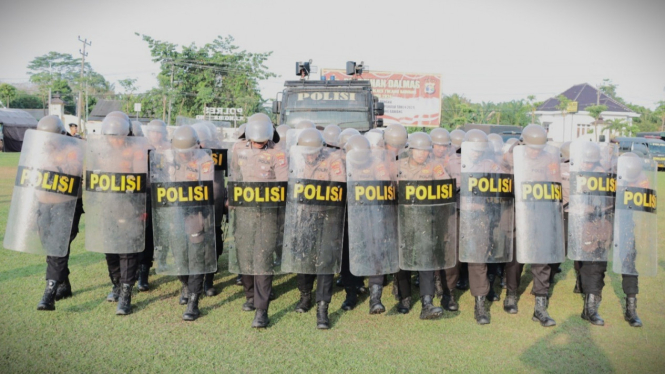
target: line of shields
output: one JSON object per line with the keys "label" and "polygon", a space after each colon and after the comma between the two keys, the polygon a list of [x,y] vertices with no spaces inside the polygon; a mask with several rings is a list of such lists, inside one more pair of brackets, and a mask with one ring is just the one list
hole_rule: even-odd
{"label": "line of shields", "polygon": [[[340,272],[344,237],[348,236],[351,273],[360,276],[394,273],[398,270],[433,270],[451,268],[458,261],[491,263],[511,261],[514,251],[520,263],[556,263],[565,260],[564,239],[569,259],[584,261],[612,261],[615,273],[654,276],[657,270],[656,165],[651,159],[628,154],[617,157],[616,146],[577,141],[571,144],[571,182],[568,237],[564,238],[558,149],[548,145],[538,149],[520,145],[514,148],[514,175],[502,167],[501,154],[470,143],[462,145],[462,184],[457,186],[444,165],[427,150],[406,150],[397,155],[381,149],[349,152],[327,148],[291,147],[286,177],[261,170],[261,151],[212,140],[204,148],[181,151],[170,149],[150,150],[146,138],[91,136],[86,143],[70,137],[28,129],[19,163],[3,247],[22,252],[66,256],[77,198],[82,194],[86,216],[86,250],[104,253],[137,253],[144,250],[146,209],[152,209],[157,271],[163,274],[183,275],[216,272],[215,228],[228,215],[227,239],[234,243],[229,250],[229,271],[242,274],[272,274],[281,273],[330,274]],[[225,208],[224,183],[228,192],[228,214]],[[460,194],[459,212],[454,198]]]}

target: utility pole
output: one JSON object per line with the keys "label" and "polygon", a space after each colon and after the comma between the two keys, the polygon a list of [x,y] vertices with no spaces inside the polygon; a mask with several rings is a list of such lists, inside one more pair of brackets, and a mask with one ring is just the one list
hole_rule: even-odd
{"label": "utility pole", "polygon": [[51,98],[52,94],[51,90],[52,82],[52,65],[50,61],[49,64],[49,79],[48,106],[48,112],[43,114],[48,115],[50,114],[51,102]]}
{"label": "utility pole", "polygon": [[83,97],[82,93],[83,89],[83,83],[85,58],[88,54],[85,52],[86,46],[91,46],[91,42],[92,41],[88,42],[87,38],[83,40],[78,35],[78,40],[83,43],[83,49],[78,50],[82,57],[80,76],[79,93],[78,97],[77,110],[78,124],[78,128],[81,132],[81,133],[85,134],[85,130],[82,126],[81,121],[81,112],[83,111],[83,107],[82,103]]}
{"label": "utility pole", "polygon": [[172,60],[171,65],[172,65],[171,74],[170,84],[169,95],[169,99],[168,116],[167,125],[171,125],[170,124],[171,115],[173,90],[174,70],[174,63]]}

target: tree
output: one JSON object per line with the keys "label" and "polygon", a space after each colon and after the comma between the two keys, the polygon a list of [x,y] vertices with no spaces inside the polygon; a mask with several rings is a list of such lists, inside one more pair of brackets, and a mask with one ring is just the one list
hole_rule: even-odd
{"label": "tree", "polygon": [[12,102],[12,107],[19,109],[43,109],[43,104],[41,98],[38,96],[33,95],[23,91],[18,91],[17,95]]}
{"label": "tree", "polygon": [[598,121],[601,116],[602,112],[606,111],[609,108],[605,105],[591,105],[593,106],[588,106],[584,109],[589,113],[590,116],[594,118],[594,134],[595,132],[596,141],[598,141]]}
{"label": "tree", "polygon": [[133,100],[133,94],[137,89],[136,83],[138,79],[126,78],[128,79],[119,80],[118,82],[123,89],[124,93],[122,97],[123,103],[124,101],[123,107],[125,112],[128,113],[133,110],[133,107],[131,106],[135,100]]}
{"label": "tree", "polygon": [[661,132],[665,131],[665,101],[659,101],[658,104],[659,105],[654,112],[654,115],[658,116],[660,118],[661,122]]}
{"label": "tree", "polygon": [[559,104],[557,104],[556,109],[560,110],[563,118],[562,131],[562,139],[565,140],[565,119],[568,112],[567,108],[571,100],[564,96],[564,95],[560,95],[556,98],[559,102]]}
{"label": "tree", "polygon": [[3,84],[0,84],[0,100],[4,102],[7,108],[10,108],[11,102],[17,95],[17,89],[13,86],[9,84],[5,83],[1,83]]}
{"label": "tree", "polygon": [[[150,36],[135,34],[142,37],[150,49],[153,61],[161,63],[161,70],[158,76],[159,90],[152,90],[151,94],[161,94],[163,112],[176,110],[177,115],[192,116],[203,113],[206,106],[231,107],[240,107],[248,115],[261,111],[264,101],[259,92],[259,81],[276,76],[268,70],[264,63],[273,52],[253,53],[242,50],[234,44],[234,39],[230,36],[219,36],[213,41],[200,47],[194,44],[180,47],[175,44],[154,39]],[[149,109],[154,112],[158,111],[158,107]],[[158,103],[159,101],[153,99],[149,102]]]}

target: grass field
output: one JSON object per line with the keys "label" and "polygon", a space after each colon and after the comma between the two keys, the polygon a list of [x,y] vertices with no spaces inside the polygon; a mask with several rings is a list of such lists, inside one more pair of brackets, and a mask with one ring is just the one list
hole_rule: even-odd
{"label": "grass field", "polygon": [[[502,309],[503,299],[491,306],[491,325],[478,326],[473,319],[473,299],[468,291],[460,295],[460,312],[446,312],[441,320],[419,321],[420,306],[418,302],[409,315],[398,315],[389,287],[384,288],[383,300],[389,312],[382,315],[369,315],[367,295],[362,296],[359,307],[347,313],[340,309],[344,296],[343,290],[337,288],[330,307],[332,330],[320,331],[315,330],[315,310],[303,315],[292,312],[299,296],[293,275],[276,276],[274,288],[278,298],[270,305],[270,328],[260,331],[249,328],[254,314],[240,311],[244,298],[241,287],[233,285],[234,275],[223,270],[214,283],[221,295],[201,299],[202,317],[195,322],[182,322],[183,306],[178,305],[179,283],[174,277],[151,275],[151,291],[133,295],[134,314],[124,317],[115,316],[115,304],[104,301],[110,285],[103,255],[84,251],[84,229],[72,244],[70,264],[74,297],[57,302],[55,312],[37,312],[36,307],[44,289],[45,258],[0,249],[0,373],[67,372],[171,372],[186,373],[219,371],[232,372],[604,372],[665,372],[665,247],[659,243],[659,275],[654,278],[641,278],[638,311],[644,323],[644,328],[630,328],[622,316],[623,295],[620,276],[608,271],[601,313],[607,324],[603,327],[592,326],[580,318],[583,302],[579,295],[573,294],[574,274],[571,261],[566,262],[553,287],[550,311],[558,326],[545,329],[530,319],[535,300],[529,295],[531,275],[526,270],[522,277],[520,313],[508,316]],[[18,158],[18,154],[0,154],[0,235],[4,235]],[[661,173],[659,181],[660,202],[665,196],[665,174]],[[225,254],[220,261],[221,269],[228,268]],[[659,215],[659,228],[665,225],[662,211]]]}

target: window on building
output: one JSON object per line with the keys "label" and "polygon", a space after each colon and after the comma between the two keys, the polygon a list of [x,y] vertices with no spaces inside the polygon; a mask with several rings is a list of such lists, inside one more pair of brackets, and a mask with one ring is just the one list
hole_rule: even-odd
{"label": "window on building", "polygon": [[543,128],[547,131],[549,131],[549,128],[552,122],[543,122],[542,124]]}

